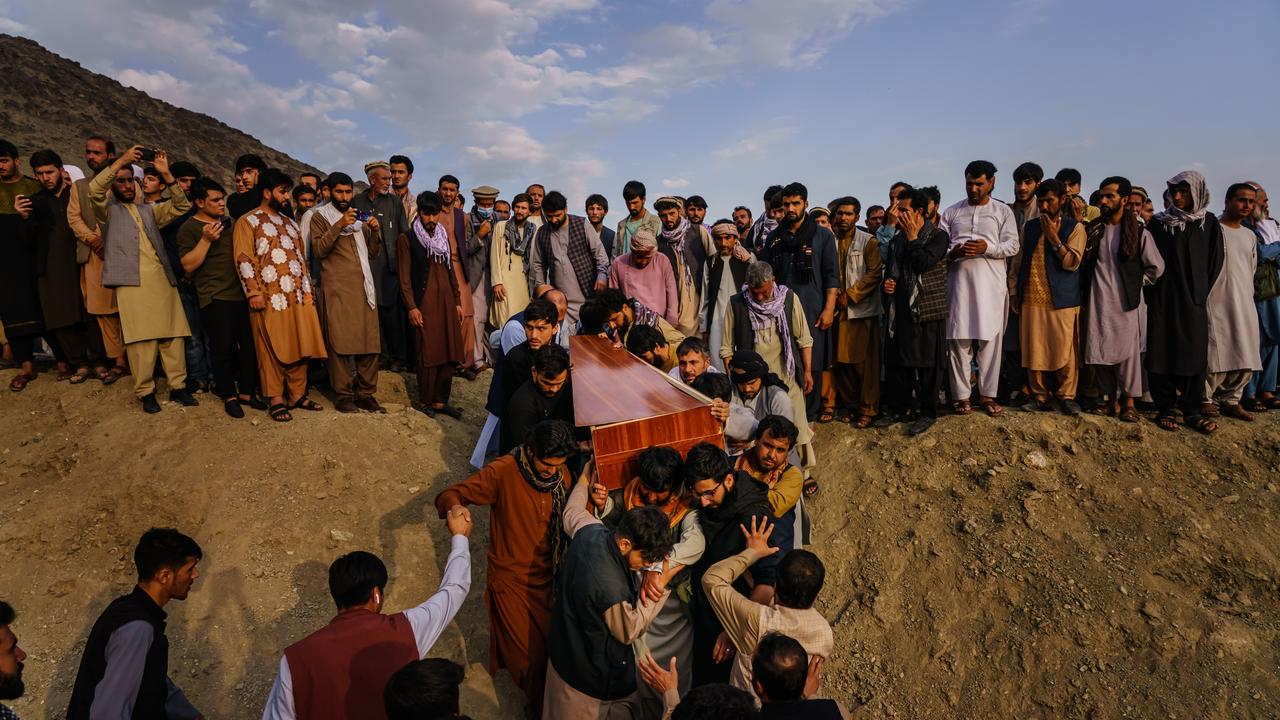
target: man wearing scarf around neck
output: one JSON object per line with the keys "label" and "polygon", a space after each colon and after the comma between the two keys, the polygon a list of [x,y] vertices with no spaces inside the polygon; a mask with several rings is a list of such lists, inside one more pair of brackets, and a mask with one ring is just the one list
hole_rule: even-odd
{"label": "man wearing scarf around neck", "polygon": [[473,201],[471,210],[467,214],[472,237],[471,241],[475,250],[469,261],[468,275],[471,279],[475,346],[475,356],[489,366],[493,365],[486,329],[491,301],[490,248],[494,239],[498,237],[494,232],[496,220],[494,209],[499,189],[485,184],[472,189]]}
{"label": "man wearing scarf around neck", "polygon": [[687,337],[698,334],[701,286],[706,259],[715,254],[708,232],[700,225],[691,224],[684,213],[684,204],[678,197],[666,196],[657,200],[654,207],[662,224],[657,243],[658,251],[664,255],[670,263],[678,291],[678,320],[674,325],[679,332]]}
{"label": "man wearing scarf around neck", "polygon": [[380,222],[377,216],[371,216],[361,224],[357,219],[357,209],[352,206],[353,180],[345,173],[334,173],[328,180],[331,190],[331,202],[318,208],[311,218],[312,253],[319,258],[326,281],[320,289],[326,311],[324,319],[329,352],[328,365],[331,386],[336,394],[335,409],[341,412],[386,412],[373,396],[377,389],[380,344],[379,319],[373,268],[382,268],[382,242]]}
{"label": "man wearing scarf around neck", "polygon": [[[805,393],[813,388],[815,380],[812,365],[813,341],[802,303],[798,295],[776,281],[773,268],[768,262],[755,262],[748,268],[746,282],[740,292],[731,299],[725,318],[725,331],[719,354],[731,367],[738,352],[754,351],[764,360],[770,372],[785,383],[793,407],[789,416],[800,430],[797,448],[799,464],[807,474],[816,464],[816,456],[812,444],[813,432],[806,418]],[[810,480],[805,492],[811,496],[818,486]]]}
{"label": "man wearing scarf around neck", "polygon": [[[642,571],[642,601],[657,602],[667,589],[672,589],[644,636],[634,644],[637,659],[652,657],[661,667],[667,667],[674,657],[679,668],[691,668],[693,629],[688,603],[690,590],[687,567],[699,561],[705,546],[705,539],[698,521],[698,512],[689,508],[684,499],[683,461],[678,452],[670,447],[651,447],[641,452],[636,461],[636,476],[621,488],[609,491],[597,481],[590,486],[590,497],[594,513],[607,528],[616,528],[627,511],[640,507],[658,507],[668,517],[672,549],[666,560],[666,568],[660,561]],[[641,717],[660,718],[662,713],[662,698],[643,685],[639,691],[643,703]],[[689,690],[691,676],[686,672],[679,675],[679,691],[681,695]]]}
{"label": "man wearing scarf around neck", "polygon": [[[370,263],[378,307],[380,343],[383,364],[394,370],[400,370],[413,359],[410,349],[410,329],[405,320],[407,309],[402,306],[397,274],[399,238],[409,233],[409,220],[400,197],[393,192],[389,162],[378,160],[367,163],[364,167],[369,186],[367,191],[353,195],[350,206],[377,219],[377,231],[381,240],[381,251],[378,258]],[[323,183],[330,188],[330,202],[333,200],[332,181]]]}
{"label": "man wearing scarf around neck", "polygon": [[460,505],[491,505],[486,597],[490,626],[489,668],[491,675],[505,667],[526,696],[526,718],[541,718],[547,663],[547,651],[553,604],[553,585],[556,569],[569,543],[563,531],[563,518],[573,481],[565,463],[578,451],[572,427],[560,420],[547,420],[534,427],[524,444],[495,460],[463,482],[447,488],[435,498],[435,506],[441,518]]}
{"label": "man wearing scarf around neck", "polygon": [[[1261,329],[1260,348],[1262,371],[1254,373],[1246,389],[1242,404],[1247,411],[1258,412],[1280,409],[1280,399],[1276,399],[1277,373],[1280,368],[1280,296],[1255,299]],[[1260,275],[1268,271],[1272,274],[1280,273],[1280,224],[1269,212],[1269,199],[1266,191],[1258,182],[1251,182],[1257,193],[1253,218],[1246,225],[1252,228],[1258,238],[1257,251]]]}
{"label": "man wearing scarf around neck", "polygon": [[809,421],[829,422],[834,417],[834,409],[822,410],[822,373],[830,368],[833,358],[833,327],[840,284],[836,240],[831,230],[819,226],[807,212],[807,187],[797,182],[785,186],[780,195],[784,216],[778,227],[769,236],[759,258],[772,266],[777,282],[787,286],[797,295],[805,314],[808,332],[812,339],[812,385],[804,389],[806,400],[806,416]]}
{"label": "man wearing scarf around neck", "polygon": [[1187,426],[1206,434],[1216,431],[1217,425],[1202,414],[1209,345],[1207,298],[1223,266],[1224,246],[1222,231],[1216,216],[1206,210],[1211,198],[1203,176],[1195,171],[1183,171],[1169,180],[1164,195],[1165,211],[1154,216],[1147,227],[1165,263],[1165,271],[1145,292],[1148,308],[1148,324],[1146,364],[1151,395],[1157,410],[1156,424],[1164,430],[1176,430],[1174,406],[1181,409]]}
{"label": "man wearing scarf around neck", "polygon": [[530,300],[526,276],[526,257],[537,227],[529,221],[530,207],[530,197],[521,192],[512,199],[512,215],[510,219],[498,221],[493,227],[493,237],[489,247],[489,276],[492,298],[489,308],[489,322],[493,327],[501,329],[513,315],[523,310]]}
{"label": "man wearing scarf around neck", "polygon": [[400,290],[418,341],[416,356],[419,402],[416,408],[433,418],[438,412],[458,419],[462,411],[448,404],[454,374],[463,357],[463,344],[461,326],[463,292],[451,265],[457,258],[445,230],[438,221],[443,204],[437,192],[425,191],[417,197],[418,215],[413,222],[408,235],[399,236],[398,275]]}

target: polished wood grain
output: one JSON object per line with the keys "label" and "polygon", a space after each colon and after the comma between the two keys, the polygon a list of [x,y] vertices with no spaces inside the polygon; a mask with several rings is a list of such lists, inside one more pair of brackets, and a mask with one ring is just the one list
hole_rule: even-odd
{"label": "polished wood grain", "polygon": [[591,427],[593,449],[601,482],[610,488],[619,487],[633,477],[635,458],[647,447],[668,446],[684,454],[697,443],[708,442],[724,447],[721,425],[711,416],[708,399],[676,384],[671,379],[621,348],[616,348],[606,339],[595,337],[573,337],[571,343],[573,401],[577,425]]}

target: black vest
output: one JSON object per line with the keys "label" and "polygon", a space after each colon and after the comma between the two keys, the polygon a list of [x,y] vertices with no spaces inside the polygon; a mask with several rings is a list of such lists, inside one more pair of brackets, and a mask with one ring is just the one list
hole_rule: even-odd
{"label": "black vest", "polygon": [[[1055,310],[1081,306],[1081,273],[1063,269],[1055,251],[1046,247],[1043,253],[1044,267],[1050,290],[1052,304]],[[1019,297],[1022,297],[1030,274],[1032,260],[1035,250],[1041,239],[1043,225],[1038,218],[1033,218],[1024,227],[1023,260],[1018,269],[1017,286]],[[1061,219],[1059,230],[1059,242],[1066,243],[1077,224],[1074,219]]]}
{"label": "black vest", "polygon": [[88,720],[96,688],[107,670],[106,648],[112,634],[121,627],[131,622],[141,620],[150,624],[154,632],[152,643],[146,654],[144,669],[132,715],[135,720],[166,720],[168,642],[165,633],[165,613],[143,590],[135,587],[132,593],[114,600],[102,613],[94,624],[83,652],[66,716],[68,720]]}
{"label": "black vest", "polygon": [[629,569],[614,540],[614,533],[601,525],[589,525],[578,532],[556,571],[557,596],[551,620],[550,635],[556,641],[548,644],[548,656],[556,671],[570,687],[598,700],[619,700],[636,691],[635,652],[630,645],[618,642],[609,631],[603,616],[608,607],[624,599],[636,604],[639,590],[637,574]]}
{"label": "black vest", "polygon": [[[745,350],[755,350],[755,333],[751,326],[749,311],[741,293],[737,293],[731,299],[731,306],[734,311],[734,327],[724,329],[732,335],[734,351]],[[785,339],[779,338],[780,342],[790,342],[795,364],[796,380],[799,381],[803,373],[800,349],[794,335]],[[789,290],[786,297],[784,311],[787,315],[790,326],[797,294]]]}
{"label": "black vest", "polygon": [[767,720],[842,720],[843,716],[840,711],[839,705],[833,700],[827,699],[813,699],[786,703],[762,705],[761,716]]}
{"label": "black vest", "polygon": [[[433,261],[425,247],[417,240],[416,235],[411,235],[408,243],[410,256],[410,282],[413,293],[413,299],[415,306],[420,303],[426,291],[430,265]],[[451,263],[442,263],[446,272],[453,273]]]}
{"label": "black vest", "polygon": [[[724,259],[718,254],[708,261],[707,284],[704,300],[706,307],[706,318],[707,328],[711,325],[716,302],[719,292]],[[745,282],[745,276],[750,263],[746,261],[742,261],[730,256],[729,261],[730,272],[735,284],[734,288],[735,294]]]}

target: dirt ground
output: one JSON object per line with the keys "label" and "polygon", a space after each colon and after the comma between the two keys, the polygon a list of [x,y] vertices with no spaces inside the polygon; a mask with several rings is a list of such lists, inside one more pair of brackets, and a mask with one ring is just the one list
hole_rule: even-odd
{"label": "dirt ground", "polygon": [[[1002,419],[947,417],[924,437],[908,440],[899,429],[856,431],[830,424],[819,431],[821,493],[811,501],[815,549],[829,568],[819,607],[836,629],[837,649],[825,672],[827,690],[862,718],[1280,718],[1280,412],[1248,425],[1228,420],[1213,438],[1111,420],[1011,413]],[[402,377],[384,372],[380,396],[391,412],[381,416],[299,412],[294,422],[278,426],[256,411],[240,422],[227,419],[215,399],[189,410],[167,403],[159,416],[144,415],[133,400],[130,384],[69,386],[44,375],[23,393],[0,396],[0,595],[20,612],[15,628],[27,653],[27,697],[13,705],[24,718],[61,718],[89,626],[104,604],[132,585],[131,545],[151,525],[174,525],[204,546],[203,574],[188,601],[169,605],[170,674],[209,718],[259,718],[283,648],[330,619],[326,564],[343,552],[361,548],[377,552],[391,569],[388,610],[414,605],[435,590],[449,542],[430,504],[438,490],[470,473],[467,459],[480,429],[486,381],[456,381],[455,399],[468,410],[463,421],[429,419],[411,410]],[[469,666],[463,711],[478,719],[518,717],[520,700],[505,673],[492,681],[486,673],[489,637],[482,596],[488,513],[479,510],[473,542],[473,590],[457,620],[432,651]]]}

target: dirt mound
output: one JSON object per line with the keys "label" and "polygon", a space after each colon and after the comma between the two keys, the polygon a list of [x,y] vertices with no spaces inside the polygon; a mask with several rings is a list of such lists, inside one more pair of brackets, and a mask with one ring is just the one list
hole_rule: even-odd
{"label": "dirt mound", "polygon": [[[928,435],[910,441],[897,430],[855,431],[830,424],[819,429],[822,492],[811,500],[815,548],[829,568],[819,606],[835,627],[838,650],[827,666],[827,690],[864,718],[1280,717],[1279,594],[1280,412],[1248,425],[1230,421],[1212,438],[1089,417],[1010,413],[1003,419],[945,417]],[[173,524],[199,539],[207,555],[194,594],[170,607],[171,674],[209,718],[258,718],[283,648],[330,618],[325,569],[335,556],[359,547],[376,551],[390,567],[389,610],[414,605],[435,590],[449,543],[430,506],[436,491],[470,473],[467,460],[481,424],[486,381],[454,384],[465,420],[429,419],[409,409],[404,379],[384,372],[380,397],[392,412],[381,416],[299,412],[293,423],[277,425],[260,412],[231,422],[213,399],[192,410],[169,404],[155,417],[138,410],[127,380],[114,386],[57,384],[46,373],[23,393],[0,398],[0,596],[14,603],[27,662],[28,697],[14,705],[22,717],[61,717],[89,625],[106,601],[131,586],[131,545],[146,527]],[[518,717],[519,696],[504,673],[494,682],[487,676],[488,630],[482,597],[487,512],[477,511],[472,596],[433,652],[469,665],[464,710],[477,719]]]}

